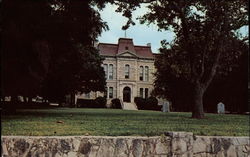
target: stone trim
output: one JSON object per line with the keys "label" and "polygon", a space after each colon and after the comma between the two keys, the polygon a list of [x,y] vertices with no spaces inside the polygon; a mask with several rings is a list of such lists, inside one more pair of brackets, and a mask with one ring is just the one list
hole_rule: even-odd
{"label": "stone trim", "polygon": [[129,56],[118,56],[120,55],[116,56],[106,55],[101,55],[102,57],[109,58],[124,58],[133,59],[137,59],[150,60],[154,61],[156,59],[152,58],[145,58],[141,57]]}

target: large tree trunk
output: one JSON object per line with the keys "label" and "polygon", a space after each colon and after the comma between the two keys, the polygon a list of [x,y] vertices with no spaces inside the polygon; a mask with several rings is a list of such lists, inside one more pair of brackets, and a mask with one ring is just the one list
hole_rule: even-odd
{"label": "large tree trunk", "polygon": [[195,86],[194,84],[193,102],[193,105],[192,118],[195,118],[199,119],[204,118],[203,100],[204,90],[205,92],[204,86],[203,88],[200,84],[196,84]]}
{"label": "large tree trunk", "polygon": [[76,94],[72,93],[70,95],[70,105],[71,107],[75,107],[76,109],[77,106],[75,100],[75,95]]}

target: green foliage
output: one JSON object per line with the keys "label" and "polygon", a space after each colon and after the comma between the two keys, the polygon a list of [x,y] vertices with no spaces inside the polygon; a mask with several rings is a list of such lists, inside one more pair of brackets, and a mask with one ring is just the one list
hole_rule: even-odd
{"label": "green foliage", "polygon": [[77,99],[77,107],[84,108],[107,108],[106,105],[107,101],[106,98],[102,97],[98,97],[95,99]]}
{"label": "green foliage", "polygon": [[172,83],[176,84],[179,81],[184,80],[190,90],[192,107],[193,109],[193,117],[198,118],[204,117],[203,108],[203,95],[211,83],[215,76],[219,74],[226,75],[236,67],[236,61],[242,54],[247,52],[247,44],[238,37],[234,32],[244,26],[248,25],[248,2],[243,0],[231,1],[216,1],[212,0],[204,1],[193,0],[187,1],[160,1],[154,2],[147,7],[151,10],[141,18],[141,23],[156,23],[160,30],[171,30],[175,32],[177,38],[171,43],[167,43],[166,41],[162,41],[162,48],[160,48],[161,56],[157,58],[156,64],[156,89],[155,93],[165,97],[169,95],[169,91],[174,91],[174,86],[170,85]]}
{"label": "green foliage", "polygon": [[[1,117],[2,131],[2,135],[37,136],[54,136],[56,135],[61,136],[65,135],[66,136],[72,135],[74,136],[86,134],[96,136],[129,136],[133,135],[148,136],[159,136],[168,131],[181,131],[192,132],[196,135],[201,135],[233,136],[249,136],[249,119],[248,115],[231,115],[207,114],[207,118],[202,120],[190,119],[191,113],[180,113],[176,112],[166,113],[151,111],[135,111],[121,110],[103,109],[69,108],[57,108],[55,109],[44,109],[22,110],[18,110],[15,115],[5,115]],[[57,123],[57,121],[63,121],[63,123]]]}
{"label": "green foliage", "polygon": [[84,92],[100,90],[104,90],[105,84],[104,72],[101,67],[102,60],[99,55],[97,50],[93,47],[93,43],[103,30],[108,29],[106,23],[101,20],[100,15],[97,11],[93,9],[93,5],[91,1],[83,1],[79,0],[69,1],[36,1],[30,0],[22,1],[16,0],[8,1],[6,0],[1,2],[1,33],[3,37],[1,43],[1,53],[3,57],[3,83],[4,85],[2,95],[10,95],[14,96],[18,95],[31,96],[41,95],[47,99],[55,101],[62,101],[64,95],[79,92]]}
{"label": "green foliage", "polygon": [[120,99],[116,98],[111,100],[112,106],[112,108],[118,109],[122,109],[122,108],[121,104]]}
{"label": "green foliage", "polygon": [[95,100],[95,102],[97,105],[98,106],[101,108],[106,108],[107,99],[104,97],[97,97]]}
{"label": "green foliage", "polygon": [[158,105],[158,101],[155,97],[143,98],[139,97],[135,97],[134,101],[136,104],[139,110],[152,110],[161,111],[161,106]]}

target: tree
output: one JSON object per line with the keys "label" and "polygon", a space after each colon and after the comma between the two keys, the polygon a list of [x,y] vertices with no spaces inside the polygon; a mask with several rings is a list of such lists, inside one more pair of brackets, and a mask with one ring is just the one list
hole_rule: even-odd
{"label": "tree", "polygon": [[[218,1],[214,0],[204,1],[191,0],[175,1],[166,1],[160,0],[150,4],[148,7],[151,11],[141,18],[141,23],[156,23],[160,30],[173,30],[177,36],[173,43],[167,43],[166,41],[162,41],[162,47],[160,50],[162,57],[156,65],[157,70],[156,77],[156,86],[158,82],[164,82],[166,78],[165,74],[170,73],[179,78],[186,79],[192,88],[192,103],[193,105],[192,118],[204,118],[203,100],[203,96],[216,74],[226,74],[231,71],[235,62],[243,52],[246,53],[242,45],[245,45],[234,32],[243,26],[247,25],[248,9],[248,2],[244,0],[230,1]],[[159,88],[166,93],[167,85],[165,84],[160,84],[161,86],[155,88]]]}
{"label": "tree", "polygon": [[32,97],[36,95],[41,95],[51,100],[60,99],[66,94],[79,92],[84,92],[92,90],[94,91],[98,90],[103,91],[105,86],[105,81],[104,72],[101,66],[102,60],[93,44],[98,36],[103,30],[107,29],[107,25],[101,20],[100,15],[93,7],[94,3],[90,0],[84,1],[80,0],[64,1],[37,1],[27,0],[23,1],[15,0],[6,1],[1,1],[1,33],[2,37],[1,44],[2,67],[1,71],[3,75],[1,84],[3,88],[1,95],[6,96],[12,95],[13,97],[19,95]]}

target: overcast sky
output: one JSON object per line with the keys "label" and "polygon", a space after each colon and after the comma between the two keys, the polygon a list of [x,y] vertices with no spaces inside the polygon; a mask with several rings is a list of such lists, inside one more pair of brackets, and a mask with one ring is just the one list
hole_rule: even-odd
{"label": "overcast sky", "polygon": [[[160,44],[161,40],[166,39],[164,40],[170,41],[169,42],[173,40],[175,35],[173,32],[167,31],[160,32],[157,30],[157,26],[152,24],[149,26],[145,25],[141,25],[138,20],[134,20],[136,24],[135,26],[132,26],[126,31],[127,38],[133,38],[134,44],[137,45],[146,45],[147,43],[151,43],[152,51],[156,54],[161,45]],[[125,37],[125,32],[121,29],[123,25],[125,25],[127,18],[123,17],[120,13],[115,12],[115,11],[117,7],[113,5],[108,4],[100,13],[101,13],[101,18],[105,21],[106,21],[108,25],[110,30],[103,32],[99,38],[99,42],[110,43],[117,43],[119,38],[124,37]],[[133,12],[133,15],[134,19],[139,16],[141,16],[147,12],[147,8],[145,6],[140,8]],[[239,31],[245,34],[248,34],[248,26],[247,28],[244,28]]]}
{"label": "overcast sky", "polygon": [[[142,45],[146,46],[147,43],[151,43],[152,51],[157,54],[159,47],[160,49],[160,41],[164,39],[168,41],[172,41],[174,37],[174,33],[169,31],[159,32],[156,25],[151,25],[149,26],[145,25],[141,25],[138,20],[134,20],[136,24],[135,26],[131,26],[126,32],[127,38],[133,38],[133,41],[135,45]],[[101,12],[101,18],[105,21],[106,21],[108,25],[110,30],[102,33],[101,37],[98,38],[99,42],[110,43],[117,43],[119,38],[124,37],[125,37],[125,31],[121,30],[122,26],[126,24],[127,20],[127,18],[123,17],[120,13],[116,13],[115,11],[117,7],[111,5],[107,5],[105,9]],[[134,19],[137,17],[142,15],[147,11],[146,7],[142,7],[144,8],[140,8],[133,12]]]}

